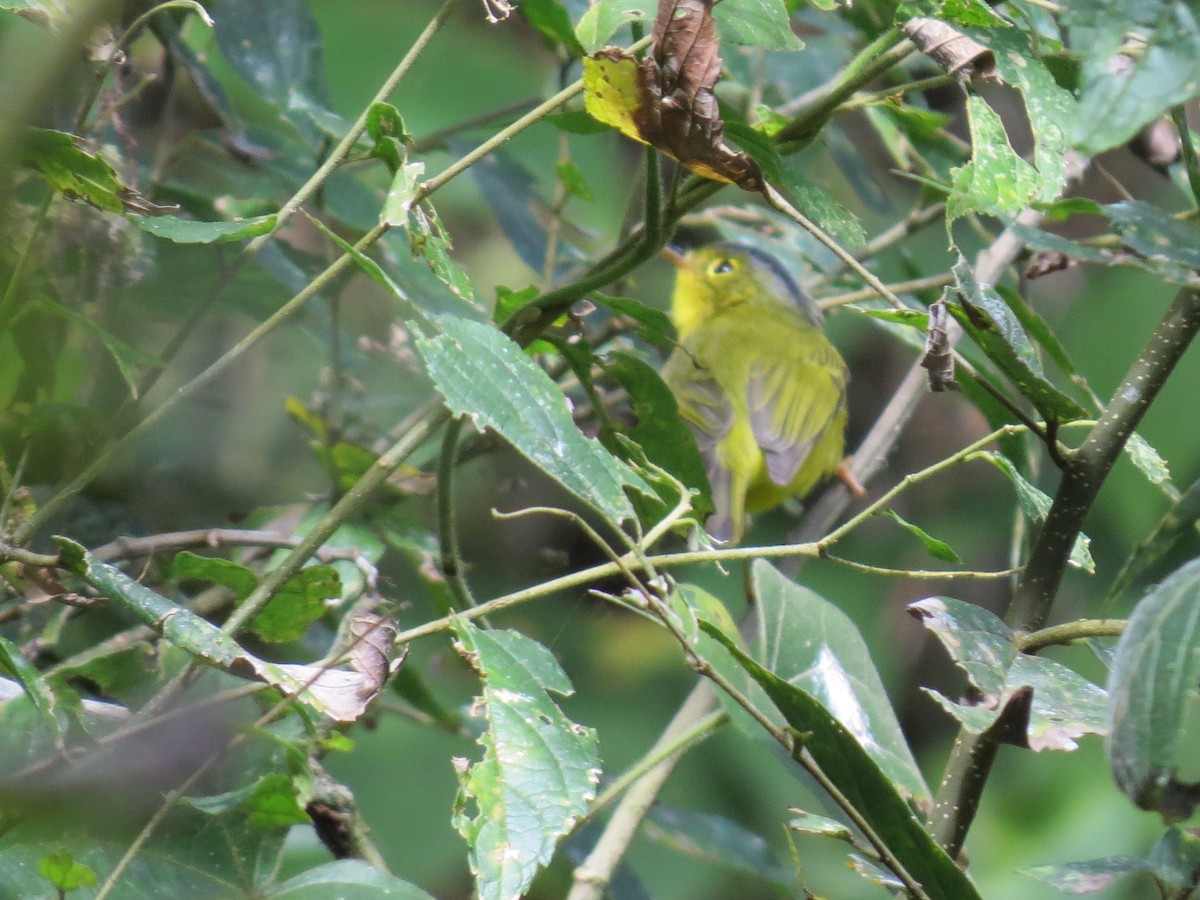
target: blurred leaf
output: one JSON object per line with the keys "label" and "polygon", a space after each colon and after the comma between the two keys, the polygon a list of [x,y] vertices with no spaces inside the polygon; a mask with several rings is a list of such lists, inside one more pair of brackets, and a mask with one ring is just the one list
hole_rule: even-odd
{"label": "blurred leaf", "polygon": [[594,796],[600,772],[596,732],[568,720],[546,692],[567,696],[573,692],[568,678],[546,647],[515,631],[482,631],[462,618],[453,623],[462,654],[484,681],[478,711],[488,722],[479,743],[484,747],[484,757],[460,773],[454,825],[468,842],[470,863],[480,900],[499,900],[523,895],[539,869],[550,861],[557,841],[587,809]]}
{"label": "blurred leaf", "polygon": [[572,196],[590,202],[595,198],[581,170],[570,159],[556,163],[556,169],[560,183],[568,196]]}
{"label": "blurred leaf", "polygon": [[857,218],[828,193],[820,188],[802,173],[806,165],[798,156],[791,156],[783,159],[780,167],[782,186],[791,196],[796,207],[845,247],[852,250],[862,246],[865,241],[865,231]]}
{"label": "blurred leaf", "polygon": [[856,741],[890,781],[894,789],[920,802],[929,798],[928,789],[909,748],[866,645],[852,621],[840,609],[807,588],[788,579],[765,560],[756,560],[751,568],[756,598],[759,604],[758,629],[752,653],[773,675],[805,692],[805,696],[821,704]]}
{"label": "blurred leaf", "polygon": [[1157,484],[1169,483],[1171,479],[1169,468],[1165,459],[1139,433],[1134,432],[1129,437],[1123,449],[1133,463],[1151,483]]}
{"label": "blurred leaf", "polygon": [[[1077,0],[1064,7],[1064,23],[1068,26],[1071,46],[1084,55],[1079,100],[1071,137],[1076,147],[1089,156],[1126,143],[1141,128],[1171,106],[1195,97],[1200,76],[1200,35],[1196,3],[1171,0]],[[1136,56],[1120,53],[1129,32],[1137,32],[1142,43]]]}
{"label": "blurred leaf", "polygon": [[675,330],[670,318],[665,312],[647,305],[641,301],[631,298],[612,296],[593,292],[587,296],[599,304],[608,308],[616,314],[627,316],[634,320],[639,326],[637,332],[639,338],[658,346],[673,346]]}
{"label": "blurred leaf", "polygon": [[907,871],[922,887],[932,900],[969,900],[980,897],[969,878],[946,854],[919,821],[887,775],[881,770],[859,742],[820,702],[800,688],[772,674],[740,650],[733,641],[709,623],[701,622],[705,631],[722,643],[742,666],[766,692],[797,735],[797,751],[802,747],[887,845]]}
{"label": "blurred leaf", "polygon": [[1093,893],[1107,888],[1123,877],[1140,872],[1150,871],[1149,862],[1143,858],[1128,856],[1115,856],[1071,863],[1042,865],[1024,869],[1022,873],[1054,886],[1064,893],[1075,894]]}
{"label": "blurred leaf", "polygon": [[853,842],[854,836],[850,828],[838,820],[798,810],[790,810],[799,814],[788,822],[788,828],[793,831],[804,834],[827,837],[849,842]]}
{"label": "blurred leaf", "polygon": [[[1018,472],[1012,462],[1004,456],[990,451],[984,451],[972,454],[971,458],[985,459],[1006,475],[1015,487],[1018,501],[1024,513],[1032,523],[1037,524],[1044,522],[1052,504],[1050,497],[1030,483]],[[1089,548],[1090,538],[1081,532],[1075,540],[1068,563],[1090,574],[1095,574],[1095,563]]]}
{"label": "blurred leaf", "polygon": [[795,873],[772,849],[762,837],[723,816],[666,806],[659,803],[651,808],[643,827],[646,838],[692,858],[715,864],[724,869],[753,876],[764,881],[786,893],[795,886]]}
{"label": "blurred leaf", "polygon": [[1200,883],[1200,837],[1191,829],[1171,827],[1164,832],[1149,854],[1148,861],[1163,896],[1170,897],[1188,898]]}
{"label": "blurred leaf", "polygon": [[1075,401],[1044,377],[1033,346],[1017,319],[994,290],[978,285],[966,261],[961,257],[953,269],[959,288],[959,303],[949,305],[950,312],[979,346],[1035,407],[1047,421],[1068,422],[1089,417],[1087,412]]}
{"label": "blurred leaf", "polygon": [[1042,195],[1043,180],[1036,169],[1020,157],[1011,147],[1001,119],[983,99],[973,94],[967,94],[967,110],[971,137],[972,153],[971,162],[953,171],[953,190],[947,201],[945,217],[948,232],[956,219],[972,211],[995,216],[1006,221],[1029,205],[1032,200]]}
{"label": "blurred leaf", "polygon": [[1003,285],[998,285],[993,289],[1001,297],[1027,334],[1046,352],[1064,374],[1073,377],[1077,375],[1077,371],[1066,350],[1049,324],[1026,301],[1020,292]]}
{"label": "blurred leaf", "polygon": [[804,44],[791,29],[788,12],[783,0],[725,0],[714,7],[713,12],[722,39],[731,43],[756,47],[766,50],[785,51],[803,50]]}
{"label": "blurred leaf", "polygon": [[[1013,27],[984,28],[966,27],[963,32],[993,51],[995,68],[1005,82],[1014,86],[1021,92],[1034,142],[1033,159],[1041,181],[1037,199],[1050,202],[1058,197],[1066,183],[1066,155],[1071,146],[1066,129],[1075,116],[1076,105],[1071,93],[1059,85],[1037,54],[1029,33],[1025,29]],[[995,16],[984,6],[988,15]]]}
{"label": "blurred leaf", "polygon": [[138,399],[138,385],[143,369],[161,369],[164,365],[162,360],[127,343],[100,326],[94,319],[63,306],[47,298],[38,298],[27,304],[27,309],[38,310],[74,323],[92,334],[101,342],[112,358],[134,399]]}
{"label": "blurred leaf", "polygon": [[218,557],[203,556],[187,551],[182,551],[176,554],[171,566],[170,577],[175,580],[196,579],[222,585],[230,589],[238,600],[244,600],[258,585],[258,576],[247,567],[233,561]]}
{"label": "blurred leaf", "polygon": [[[104,211],[115,213],[161,212],[171,208],[157,206],[120,182],[114,168],[105,160],[82,149],[82,138],[61,131],[35,128],[21,134],[18,159],[21,164],[39,171],[53,189],[68,199],[82,202]],[[139,217],[133,216],[135,222]]]}
{"label": "blurred leaf", "polygon": [[960,144],[950,138],[945,129],[951,119],[944,114],[896,103],[889,103],[885,105],[867,107],[864,111],[868,120],[872,124],[897,167],[904,171],[923,170],[942,181],[949,181],[952,169],[963,163],[964,153]]}
{"label": "blurred leaf", "polygon": [[649,494],[651,489],[636,473],[610,455],[597,441],[584,437],[575,424],[565,400],[557,386],[512,340],[490,325],[440,315],[433,318],[442,333],[433,337],[418,337],[415,343],[435,384],[454,415],[469,415],[478,427],[495,430],[529,460],[614,524],[633,517],[633,509],[623,490],[627,487]]}
{"label": "blurred leaf", "polygon": [[584,56],[586,52],[574,33],[570,17],[563,5],[555,0],[523,0],[517,8],[525,19],[551,42],[561,44],[575,59]]}
{"label": "blurred leaf", "polygon": [[1200,266],[1200,229],[1194,223],[1178,220],[1160,208],[1139,201],[1130,200],[1104,206],[1104,210],[1126,246],[1156,263],[1173,263],[1179,267],[1178,277],[1182,278],[1184,272],[1191,272]]}
{"label": "blurred leaf", "polygon": [[62,894],[84,887],[94,886],[96,882],[96,874],[93,869],[76,861],[67,849],[62,849],[42,858],[38,863],[38,874],[49,881]]}
{"label": "blurred leaf", "polygon": [[1149,535],[1132,550],[1114,580],[1108,594],[1108,599],[1117,598],[1132,584],[1149,573],[1183,537],[1197,535],[1197,523],[1200,519],[1200,479],[1190,485],[1164,514]]}
{"label": "blurred leaf", "polygon": [[327,609],[326,600],[340,598],[342,586],[337,570],[328,565],[312,565],[304,568],[285,581],[264,609],[247,623],[247,628],[264,640],[271,642],[285,642],[299,639],[304,635],[309,624],[322,616]]}
{"label": "blurred leaf", "polygon": [[979,695],[964,703],[952,702],[934,690],[925,689],[941,706],[971,731],[981,734],[994,726],[1020,692],[1033,691],[1021,743],[1033,750],[1075,750],[1077,738],[1087,734],[1102,734],[1106,731],[1107,698],[1103,690],[1068,668],[1049,659],[1014,652],[1014,634],[1002,621],[984,609],[945,596],[911,603],[908,610],[921,616],[927,627],[936,635],[956,664],[965,671]]}
{"label": "blurred leaf", "polygon": [[[533,172],[510,152],[500,148],[473,166],[470,171],[482,190],[485,198],[498,220],[502,231],[525,264],[538,273],[545,271],[548,237],[546,229],[536,213],[540,207],[550,214],[541,198],[537,180]],[[449,143],[453,152],[464,153],[471,149],[467,142],[453,141]]]}
{"label": "blurred leaf", "polygon": [[589,52],[594,52],[604,46],[618,29],[632,21],[645,19],[653,16],[655,8],[655,0],[598,0],[585,10],[576,27],[576,33],[585,50]]}
{"label": "blurred leaf", "polygon": [[929,326],[929,312],[912,309],[875,309],[851,306],[849,308],[868,317],[907,326],[925,332]]}
{"label": "blurred leaf", "polygon": [[249,795],[242,804],[242,808],[247,815],[250,828],[258,830],[268,830],[300,824],[311,824],[311,820],[298,800],[296,787],[291,777],[283,772],[273,772],[265,775],[258,779]]}
{"label": "blurred leaf", "polygon": [[271,214],[237,221],[204,222],[169,216],[156,216],[152,217],[130,216],[130,220],[145,232],[176,243],[201,244],[236,241],[269,233],[276,227],[277,215]]}
{"label": "blurred leaf", "polygon": [[65,721],[56,696],[52,687],[32,663],[24,657],[19,647],[5,637],[0,636],[0,670],[9,673],[18,681],[40,716],[43,723],[59,742],[63,739]]}
{"label": "blurred leaf", "polygon": [[911,534],[920,540],[929,554],[936,559],[950,563],[960,563],[963,561],[949,544],[933,537],[918,526],[903,519],[892,509],[882,509],[880,514],[889,517],[895,521]]}
{"label": "blurred leaf", "polygon": [[1108,683],[1111,700],[1111,728],[1107,747],[1109,762],[1117,785],[1139,808],[1159,812],[1168,823],[1188,818],[1200,800],[1200,785],[1181,782],[1175,777],[1178,770],[1193,754],[1193,748],[1182,741],[1200,677],[1200,558],[1187,563],[1147,593],[1136,606],[1118,643]]}
{"label": "blurred leaf", "polygon": [[309,869],[266,891],[263,896],[269,900],[376,900],[381,897],[397,900],[434,900],[431,896],[412,884],[380,871],[367,863],[356,859],[346,859],[325,863],[315,868]]}
{"label": "blurred leaf", "polygon": [[233,69],[261,96],[286,114],[293,109],[295,95],[303,95],[307,101],[328,105],[320,34],[308,4],[302,0],[208,0],[207,7],[215,21],[214,30],[220,50]]}
{"label": "blurred leaf", "polygon": [[440,726],[454,732],[462,731],[463,725],[461,717],[457,712],[442,705],[431,692],[417,667],[412,664],[401,666],[392,682],[392,689],[416,709],[424,713]]}
{"label": "blurred leaf", "polygon": [[79,544],[64,537],[57,537],[61,566],[82,578],[121,608],[161,634],[163,638],[197,659],[220,669],[276,686],[288,694],[296,694],[303,703],[338,721],[352,721],[361,716],[372,697],[370,684],[360,673],[314,666],[276,664],[264,661],[245,651],[235,640],[201,617],[130,578],[118,569],[100,561]]}
{"label": "blurred leaf", "polygon": [[[655,370],[641,358],[630,353],[616,351],[600,359],[600,366],[628,392],[630,409],[638,422],[626,433],[643,451],[650,462],[664,469],[692,492],[693,511],[700,522],[713,510],[708,481],[704,465],[694,437],[678,414],[677,404],[672,393]],[[679,500],[675,491],[661,495],[667,506],[663,513],[668,512]],[[610,446],[610,450],[619,454],[620,447]]]}
{"label": "blurred leaf", "polygon": [[496,285],[496,292],[497,297],[493,312],[493,320],[497,326],[503,326],[515,312],[537,297],[540,293],[536,285],[531,285],[518,291],[515,291],[501,285]]}

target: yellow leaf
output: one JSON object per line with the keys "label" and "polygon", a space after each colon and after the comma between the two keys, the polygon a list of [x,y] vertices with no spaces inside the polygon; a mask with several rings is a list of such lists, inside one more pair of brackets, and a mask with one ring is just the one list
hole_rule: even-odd
{"label": "yellow leaf", "polygon": [[626,136],[643,143],[649,143],[641,134],[634,115],[642,106],[642,92],[638,77],[638,63],[634,58],[615,48],[605,48],[583,59],[583,79],[586,111],[595,119],[616,129]]}

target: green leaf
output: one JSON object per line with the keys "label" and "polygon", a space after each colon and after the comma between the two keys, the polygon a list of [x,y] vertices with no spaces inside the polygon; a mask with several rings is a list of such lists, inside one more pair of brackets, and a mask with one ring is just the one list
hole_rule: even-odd
{"label": "green leaf", "polygon": [[783,187],[790,193],[797,208],[848,249],[852,250],[862,246],[865,241],[865,232],[860,222],[831,195],[819,187],[804,174],[806,163],[796,156],[790,156],[783,159],[780,168]]}
{"label": "green leaf", "polygon": [[143,369],[159,369],[165,365],[162,360],[129,344],[112,334],[102,327],[92,318],[70,309],[47,298],[40,297],[29,304],[29,308],[34,309],[59,317],[75,324],[94,335],[105,347],[130,390],[130,394],[134,399],[138,399],[138,386]]}
{"label": "green leaf", "polygon": [[1140,201],[1130,200],[1104,206],[1104,211],[1127,247],[1159,264],[1168,263],[1176,264],[1179,270],[1176,274],[1179,280],[1200,266],[1200,229],[1192,222],[1178,220],[1158,207]]}
{"label": "green leaf", "polygon": [[1108,745],[1108,760],[1118,786],[1140,808],[1159,812],[1168,823],[1188,818],[1200,800],[1200,785],[1181,782],[1176,777],[1179,768],[1194,756],[1194,748],[1183,741],[1190,710],[1196,703],[1196,690],[1200,677],[1200,558],[1186,563],[1149,592],[1139,601],[1117,646],[1108,684],[1111,701],[1111,724]]}
{"label": "green leaf", "polygon": [[383,897],[393,900],[434,900],[431,896],[415,886],[383,872],[360,860],[347,859],[327,863],[299,874],[267,891],[264,896],[270,900],[376,900]]}
{"label": "green leaf", "polygon": [[774,675],[822,705],[861,746],[897,790],[919,801],[928,799],[928,788],[910,751],[866,645],[852,621],[841,610],[811,590],[788,579],[765,560],[756,560],[752,567],[754,589],[760,611],[752,656]]}
{"label": "green leaf", "polygon": [[910,327],[922,331],[928,330],[929,324],[929,314],[924,311],[912,309],[878,309],[855,306],[848,306],[848,308],[869,317]]}
{"label": "green leaf", "polygon": [[654,0],[598,0],[585,10],[578,23],[575,30],[581,44],[588,53],[592,53],[604,46],[618,29],[632,21],[653,18],[656,8]]}
{"label": "green leaf", "polygon": [[555,0],[523,0],[517,8],[526,20],[552,43],[560,44],[575,58],[582,57],[586,52],[574,33],[570,17],[563,5]]}
{"label": "green leaf", "polygon": [[1078,738],[1087,734],[1106,733],[1107,697],[1103,690],[1054,660],[1014,652],[1014,635],[1002,621],[984,609],[945,596],[910,604],[909,610],[922,617],[958,666],[965,671],[980,696],[966,703],[955,703],[933,690],[926,690],[945,710],[976,734],[990,730],[1018,693],[1032,689],[1032,698],[1022,744],[1033,750],[1075,750]]}
{"label": "green leaf", "polygon": [[1197,535],[1197,524],[1200,520],[1200,479],[1190,485],[1164,514],[1146,539],[1133,549],[1115,578],[1108,594],[1108,600],[1118,597],[1133,583],[1148,575],[1155,566],[1185,537]]}
{"label": "green leaf", "polygon": [[[1195,97],[1200,91],[1200,36],[1196,3],[1171,0],[1074,0],[1064,8],[1064,22],[1068,25],[1071,46],[1083,55],[1078,109],[1071,125],[1074,145],[1089,156],[1123,144],[1169,107]],[[1140,47],[1136,55],[1121,55],[1120,50],[1130,31],[1138,33]]]}
{"label": "green leaf", "polygon": [[792,31],[786,6],[782,0],[727,0],[713,7],[713,16],[716,21],[720,39],[730,43],[757,47],[766,50],[802,50],[805,44]]}
{"label": "green leaf", "polygon": [[1004,285],[997,285],[994,289],[1003,300],[1025,331],[1050,357],[1064,374],[1075,378],[1077,371],[1067,352],[1052,328],[1026,301],[1020,292]]}
{"label": "green leaf", "polygon": [[64,132],[47,129],[31,129],[20,137],[20,163],[39,171],[53,189],[68,199],[80,201],[107,212],[122,213],[126,211],[126,199],[135,193],[120,182],[113,167],[101,157],[82,150],[80,138]]}
{"label": "green leaf", "polygon": [[[380,218],[382,224],[394,227],[406,227],[409,223],[412,203],[424,172],[424,162],[401,163],[394,171],[393,179],[386,195]],[[434,258],[430,257],[430,266],[435,267]],[[421,249],[423,254],[427,245],[422,244]]]}
{"label": "green leaf", "polygon": [[454,295],[470,303],[474,302],[474,291],[470,280],[466,273],[450,254],[451,244],[449,236],[432,206],[425,204],[409,208],[408,232],[414,257],[424,258],[433,272],[450,290]]}
{"label": "green leaf", "polygon": [[459,775],[459,792],[453,824],[469,843],[469,858],[480,900],[499,900],[523,895],[539,869],[550,861],[558,838],[567,832],[593,799],[600,772],[595,731],[569,721],[546,692],[568,695],[573,691],[565,673],[546,647],[515,631],[483,631],[461,618],[453,623],[462,653],[484,680],[479,709],[487,722],[480,741],[485,756]]}
{"label": "green leaf", "polygon": [[815,815],[804,811],[796,811],[800,814],[789,821],[787,827],[792,831],[803,834],[833,838],[849,843],[853,843],[854,835],[850,828],[838,820],[819,815]]}
{"label": "green leaf", "polygon": [[214,30],[220,50],[233,69],[252,87],[256,94],[286,113],[294,107],[297,94],[313,100],[323,100],[326,92],[320,33],[307,3],[301,0],[208,0],[207,7],[215,21]]}
{"label": "green leaf", "polygon": [[59,891],[64,893],[84,887],[94,886],[96,882],[96,874],[93,869],[76,861],[71,855],[69,851],[64,848],[42,858],[38,863],[38,873],[49,881]]}
{"label": "green leaf", "polygon": [[258,779],[251,792],[242,805],[252,829],[269,830],[297,824],[311,824],[311,820],[298,800],[296,786],[291,777],[281,772],[267,774]]}
{"label": "green leaf", "polygon": [[581,170],[569,159],[556,163],[556,170],[561,184],[567,195],[577,197],[588,202],[592,202],[595,198]]}
{"label": "green leaf", "polygon": [[[1005,82],[1014,86],[1021,92],[1034,142],[1033,160],[1041,181],[1036,197],[1043,202],[1055,200],[1066,184],[1066,155],[1070,147],[1067,129],[1075,116],[1076,104],[1070,92],[1060,86],[1037,54],[1029,33],[1025,29],[1010,27],[988,28],[966,27],[963,32],[992,50],[997,71]],[[994,14],[984,6],[985,13],[995,21]]]}
{"label": "green leaf", "polygon": [[415,342],[431,377],[454,415],[469,415],[478,427],[492,429],[512,444],[521,454],[614,524],[632,518],[635,513],[623,490],[628,487],[652,496],[651,488],[633,470],[610,455],[597,441],[584,437],[574,422],[565,400],[556,385],[512,340],[490,325],[439,315],[434,318],[442,333],[433,337],[419,336]]}
{"label": "green leaf", "polygon": [[636,299],[612,296],[593,292],[587,296],[599,304],[606,307],[616,314],[627,316],[638,324],[637,334],[641,339],[658,346],[673,346],[675,342],[673,336],[675,332],[669,316],[661,310],[651,307]]}
{"label": "green leaf", "polygon": [[170,577],[176,580],[196,579],[222,585],[230,589],[238,600],[243,600],[258,586],[258,578],[252,570],[240,564],[223,558],[203,556],[187,551],[180,551],[172,561]]}
{"label": "green leaf", "polygon": [[[1015,487],[1019,504],[1027,518],[1036,525],[1044,522],[1052,504],[1050,497],[1030,483],[1018,472],[1012,462],[1001,454],[985,451],[970,455],[972,459],[985,459],[1006,475]],[[1095,574],[1095,563],[1089,550],[1090,538],[1081,533],[1076,537],[1068,563],[1090,574]]]}
{"label": "green leaf", "polygon": [[959,556],[949,544],[933,537],[918,526],[905,520],[892,509],[884,509],[879,513],[892,519],[920,540],[929,554],[940,561],[957,564],[963,562]]}
{"label": "green leaf", "polygon": [[1165,459],[1139,433],[1135,432],[1130,435],[1123,449],[1138,470],[1153,484],[1159,484],[1170,483],[1171,479],[1169,468]]}
{"label": "green leaf", "polygon": [[1037,170],[1018,155],[1011,146],[1000,118],[982,98],[970,93],[967,99],[967,110],[971,137],[972,161],[953,172],[952,192],[947,201],[945,216],[948,233],[954,220],[970,212],[992,215],[1006,220],[1014,216],[1041,195],[1043,181]]}
{"label": "green leaf", "polygon": [[234,221],[203,222],[170,216],[129,216],[130,220],[145,232],[176,243],[208,243],[237,241],[269,233],[275,228],[278,217],[274,214]]}
{"label": "green leaf", "polygon": [[959,302],[948,304],[949,311],[988,356],[1038,410],[1047,421],[1066,422],[1087,418],[1088,413],[1042,374],[1035,350],[1017,319],[994,290],[978,285],[966,261],[961,257],[953,269],[959,289]]}
{"label": "green leaf", "polygon": [[275,642],[288,642],[303,637],[309,624],[322,616],[327,609],[326,600],[340,598],[342,587],[337,570],[328,565],[312,565],[302,569],[286,581],[263,610],[248,622],[247,628],[266,641]]}
{"label": "green leaf", "polygon": [[906,870],[922,887],[932,900],[969,900],[980,896],[969,878],[941,848],[914,814],[891,780],[878,766],[854,736],[814,697],[770,672],[739,649],[734,641],[708,622],[701,622],[705,631],[725,646],[738,662],[765,691],[797,735],[798,749],[802,747],[886,844]]}
{"label": "green leaf", "polygon": [[785,893],[795,886],[795,873],[771,848],[763,837],[722,816],[677,808],[658,803],[651,808],[643,827],[645,836],[656,843],[692,858],[715,864],[729,871],[753,876],[774,886]]}
{"label": "green leaf", "polygon": [[1052,885],[1064,893],[1077,894],[1091,893],[1107,888],[1122,878],[1135,873],[1151,871],[1151,866],[1146,859],[1129,856],[1114,856],[1097,859],[1061,864],[1042,865],[1024,869],[1021,873]]}
{"label": "green leaf", "polygon": [[0,671],[4,671],[11,675],[18,681],[40,716],[44,725],[61,741],[64,736],[65,721],[60,718],[61,712],[58,699],[49,683],[31,662],[24,657],[19,648],[7,638],[0,636]]}
{"label": "green leaf", "polygon": [[456,710],[449,709],[436,699],[416,665],[402,665],[391,682],[392,690],[418,710],[424,713],[440,726],[454,732],[462,731],[463,725],[462,719]]}
{"label": "green leaf", "polygon": [[365,126],[367,134],[373,142],[372,156],[382,160],[393,174],[398,173],[404,166],[407,156],[407,145],[412,139],[405,127],[403,119],[398,110],[390,104],[382,102],[375,102],[368,108]]}

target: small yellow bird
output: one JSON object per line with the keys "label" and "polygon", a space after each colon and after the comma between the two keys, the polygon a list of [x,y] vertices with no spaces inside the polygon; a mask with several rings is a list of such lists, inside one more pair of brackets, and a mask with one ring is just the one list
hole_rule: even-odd
{"label": "small yellow bird", "polygon": [[662,376],[676,398],[681,415],[695,435],[711,484],[715,510],[705,527],[716,538],[737,544],[743,536],[746,514],[766,510],[792,497],[803,496],[841,464],[847,415],[845,401],[848,372],[841,356],[824,334],[822,311],[775,258],[757,249],[730,243],[716,243],[685,253],[663,252],[678,268],[671,313],[681,341],[663,367]]}

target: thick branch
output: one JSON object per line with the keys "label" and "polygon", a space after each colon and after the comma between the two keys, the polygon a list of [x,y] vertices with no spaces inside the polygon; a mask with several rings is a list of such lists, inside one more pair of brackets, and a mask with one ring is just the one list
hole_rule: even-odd
{"label": "thick branch", "polygon": [[1084,443],[1068,457],[1064,476],[1020,582],[1006,621],[1015,628],[1027,632],[1043,626],[1058,590],[1073,545],[1086,517],[1119,454],[1200,328],[1200,290],[1189,286],[1178,292],[1152,336],[1128,372]]}

